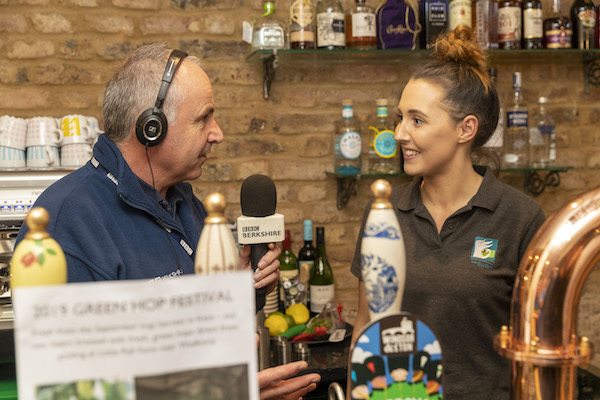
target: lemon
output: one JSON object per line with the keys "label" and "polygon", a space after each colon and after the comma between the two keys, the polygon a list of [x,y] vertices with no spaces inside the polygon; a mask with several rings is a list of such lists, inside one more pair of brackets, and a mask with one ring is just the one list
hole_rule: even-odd
{"label": "lemon", "polygon": [[290,306],[286,309],[286,314],[293,317],[296,324],[304,324],[309,321],[310,314],[308,309],[305,305],[300,303],[297,303]]}
{"label": "lemon", "polygon": [[265,321],[263,325],[269,329],[270,336],[276,336],[288,330],[288,324],[286,320],[283,316],[275,314],[275,315],[271,314]]}
{"label": "lemon", "polygon": [[278,315],[282,316],[286,315],[284,313],[279,311],[274,311],[276,312],[272,312],[267,316]]}

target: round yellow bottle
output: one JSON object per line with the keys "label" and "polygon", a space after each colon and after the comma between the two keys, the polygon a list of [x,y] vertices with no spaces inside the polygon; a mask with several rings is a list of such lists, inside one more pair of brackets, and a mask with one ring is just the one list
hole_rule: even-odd
{"label": "round yellow bottle", "polygon": [[67,275],[66,260],[63,251],[57,242],[51,238],[46,228],[50,219],[48,212],[42,207],[34,207],[27,215],[25,219],[29,231],[15,249],[11,262],[10,271],[11,275],[10,282],[11,287],[63,284],[67,282]]}

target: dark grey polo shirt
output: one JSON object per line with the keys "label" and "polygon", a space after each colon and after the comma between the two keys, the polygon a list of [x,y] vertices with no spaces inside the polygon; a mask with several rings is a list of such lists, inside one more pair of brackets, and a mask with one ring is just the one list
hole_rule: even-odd
{"label": "dark grey polo shirt", "polygon": [[[511,294],[519,263],[532,237],[545,220],[542,208],[535,200],[514,188],[499,181],[489,168],[476,167],[477,172],[484,176],[481,186],[469,203],[457,211],[446,220],[439,235],[435,222],[421,200],[420,189],[422,178],[416,177],[412,182],[395,188],[390,198],[402,230],[406,250],[407,268],[402,310],[416,314],[431,327],[441,343],[444,366],[444,399],[473,400],[508,399],[509,375],[508,361],[493,350],[493,338],[509,321]],[[369,205],[365,212],[351,270],[354,275],[360,278],[360,244]]]}

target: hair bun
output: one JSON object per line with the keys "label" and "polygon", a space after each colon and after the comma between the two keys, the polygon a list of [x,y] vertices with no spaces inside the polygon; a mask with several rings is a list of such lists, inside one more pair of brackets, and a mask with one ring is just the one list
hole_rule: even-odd
{"label": "hair bun", "polygon": [[440,35],[436,41],[434,46],[436,59],[440,62],[453,62],[465,66],[469,66],[479,71],[487,71],[488,67],[488,62],[486,54],[481,47],[477,44],[475,32],[469,27],[465,25],[458,25],[454,30],[445,35]]}

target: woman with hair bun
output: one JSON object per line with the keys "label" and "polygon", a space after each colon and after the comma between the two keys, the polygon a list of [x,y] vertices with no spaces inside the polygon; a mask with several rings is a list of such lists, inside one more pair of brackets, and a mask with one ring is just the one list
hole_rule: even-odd
{"label": "woman with hair bun", "polygon": [[[470,153],[482,146],[494,132],[498,120],[499,104],[497,93],[488,75],[488,60],[485,52],[477,43],[471,29],[462,25],[437,39],[434,50],[434,58],[415,73],[404,88],[398,107],[399,123],[396,128],[395,137],[403,153],[405,172],[414,177],[412,182],[394,188],[390,199],[402,230],[405,243],[407,268],[402,310],[415,314],[429,325],[440,341],[443,360],[443,398],[462,400],[491,400],[508,398],[509,378],[509,362],[493,350],[493,338],[509,320],[512,290],[520,261],[530,241],[545,219],[542,209],[536,201],[514,188],[499,181],[488,167],[473,166]],[[359,283],[359,308],[354,331],[356,335],[369,320],[368,304],[362,279]],[[351,269],[354,275],[361,279],[360,247],[370,203],[366,208]]]}

